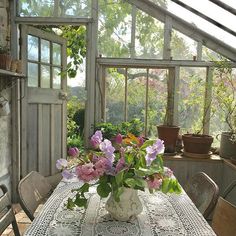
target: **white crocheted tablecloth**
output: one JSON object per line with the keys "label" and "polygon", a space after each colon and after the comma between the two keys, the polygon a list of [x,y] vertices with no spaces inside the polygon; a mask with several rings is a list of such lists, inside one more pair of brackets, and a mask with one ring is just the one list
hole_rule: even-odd
{"label": "white crocheted tablecloth", "polygon": [[89,194],[89,204],[87,209],[79,208],[72,211],[65,208],[65,204],[69,196],[74,196],[70,189],[78,188],[81,184],[77,182],[67,183],[61,182],[57,188],[45,204],[43,209],[35,219],[24,235],[29,236],[43,236],[41,235],[55,236],[113,236],[117,235],[122,236],[179,236],[193,236],[197,235],[202,236],[210,236],[215,235],[211,228],[189,198],[184,191],[181,195],[171,194],[166,195],[160,192],[153,194],[139,191],[139,196],[143,204],[143,212],[138,217],[127,222],[120,222],[112,219],[105,209],[106,198],[101,200],[94,189]]}

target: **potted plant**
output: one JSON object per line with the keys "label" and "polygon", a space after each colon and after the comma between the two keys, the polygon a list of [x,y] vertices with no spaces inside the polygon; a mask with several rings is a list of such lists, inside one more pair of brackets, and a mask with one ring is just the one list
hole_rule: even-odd
{"label": "potted plant", "polygon": [[224,117],[228,127],[228,130],[221,132],[220,149],[220,156],[224,158],[231,158],[235,163],[236,159],[236,81],[235,74],[233,77],[231,65],[226,61],[222,61],[220,62],[216,62],[216,69],[215,74],[217,83],[214,89],[215,94],[214,95],[216,101],[219,109],[223,112]]}
{"label": "potted plant", "polygon": [[200,129],[193,133],[187,133],[182,135],[183,144],[184,146],[184,155],[189,157],[206,158],[210,157],[210,151],[214,138],[210,135],[204,134],[203,131],[204,126],[209,122],[209,118],[206,116],[208,113],[211,106],[211,99],[210,101],[208,100],[205,104],[203,119],[202,120]]}
{"label": "potted plant", "polygon": [[12,57],[9,54],[9,50],[7,46],[0,46],[0,69],[9,70],[10,70],[11,66]]}
{"label": "potted plant", "polygon": [[67,208],[72,209],[77,206],[82,207],[87,207],[88,199],[88,194],[90,186],[97,186],[96,190],[98,195],[102,198],[109,197],[105,205],[106,210],[117,220],[122,221],[126,221],[142,212],[142,204],[137,194],[138,190],[143,191],[147,188],[152,193],[155,191],[161,191],[165,193],[169,192],[181,193],[181,187],[175,177],[174,179],[173,172],[168,168],[163,166],[163,162],[161,156],[164,150],[163,141],[159,139],[155,140],[148,140],[143,143],[138,138],[131,134],[123,138],[121,143],[119,143],[119,151],[115,153],[115,149],[110,140],[104,139],[101,131],[97,130],[91,138],[91,142],[97,151],[90,150],[86,153],[77,152],[77,158],[73,157],[68,163],[64,158],[57,161],[57,168],[63,170],[62,174],[64,178],[69,179],[74,177],[85,183],[79,188],[73,191],[77,193],[74,198],[68,198],[67,204]]}

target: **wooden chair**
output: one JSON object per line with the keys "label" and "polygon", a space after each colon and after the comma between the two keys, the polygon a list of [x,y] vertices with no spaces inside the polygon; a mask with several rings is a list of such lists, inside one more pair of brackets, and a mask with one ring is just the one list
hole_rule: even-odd
{"label": "wooden chair", "polygon": [[221,197],[219,197],[214,213],[212,223],[212,227],[215,232],[217,235],[218,236],[235,236],[236,234],[236,206],[235,206],[226,200]]}
{"label": "wooden chair", "polygon": [[4,185],[0,185],[0,189],[2,190],[3,194],[0,199],[0,235],[2,234],[7,227],[11,224],[12,224],[13,229],[14,233],[16,236],[20,236],[20,235],[17,223],[16,222],[15,216],[12,208],[10,198],[7,189],[8,188]]}
{"label": "wooden chair", "polygon": [[212,227],[218,236],[235,236],[236,234],[236,220],[235,222],[236,216],[236,201],[235,197],[236,185],[236,180],[234,180],[225,190],[221,197],[219,198],[214,212],[212,224]]}
{"label": "wooden chair", "polygon": [[53,188],[45,177],[35,171],[32,171],[19,182],[18,187],[18,192],[20,200],[20,203],[22,208],[30,219],[32,222],[34,219],[34,214],[39,205],[42,203],[49,197],[53,190]]}
{"label": "wooden chair", "polygon": [[54,189],[56,188],[59,183],[62,179],[62,175],[60,171],[59,173],[49,176],[45,177],[49,183],[52,187]]}
{"label": "wooden chair", "polygon": [[217,200],[219,196],[219,189],[216,183],[206,174],[202,172],[199,172],[193,176],[187,184],[185,188],[185,190],[188,195],[205,218],[208,218],[211,213],[213,210],[217,202]]}

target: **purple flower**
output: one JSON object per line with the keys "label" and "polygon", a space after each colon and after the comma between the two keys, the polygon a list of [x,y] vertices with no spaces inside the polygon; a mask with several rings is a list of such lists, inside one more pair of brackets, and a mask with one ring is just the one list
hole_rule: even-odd
{"label": "purple flower", "polygon": [[79,153],[79,149],[76,147],[71,148],[73,147],[69,148],[68,153],[68,155],[74,157],[78,155]]}
{"label": "purple flower", "polygon": [[115,142],[118,144],[121,144],[122,142],[122,136],[119,132],[119,134],[117,134],[115,138]]}
{"label": "purple flower", "polygon": [[76,176],[71,172],[68,170],[63,170],[62,173],[63,178],[68,180],[73,178],[74,177]]}
{"label": "purple flower", "polygon": [[100,144],[101,143],[103,138],[102,135],[102,133],[99,129],[98,132],[97,130],[93,136],[92,136],[90,141],[91,145],[95,148],[98,148]]}
{"label": "purple flower", "polygon": [[159,139],[157,139],[156,144],[155,142],[152,146],[148,146],[146,149],[147,154],[146,155],[145,157],[147,166],[150,166],[153,160],[155,160],[157,155],[164,152],[164,144],[163,146],[164,141]]}
{"label": "purple flower", "polygon": [[112,145],[111,141],[110,141],[106,139],[102,142],[101,142],[99,146],[101,151],[105,154],[106,157],[110,159],[113,164],[114,161],[114,155],[115,157],[114,153],[115,149]]}
{"label": "purple flower", "polygon": [[67,167],[68,163],[66,159],[59,159],[56,161],[56,165],[57,169],[61,170]]}
{"label": "purple flower", "polygon": [[139,142],[138,146],[141,147],[143,145],[144,141],[143,137],[139,136],[138,138]]}

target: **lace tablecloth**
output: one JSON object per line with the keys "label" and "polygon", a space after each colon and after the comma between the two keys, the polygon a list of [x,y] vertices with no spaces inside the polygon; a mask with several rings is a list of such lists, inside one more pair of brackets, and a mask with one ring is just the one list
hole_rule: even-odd
{"label": "lace tablecloth", "polygon": [[184,191],[181,195],[172,194],[166,195],[160,192],[153,194],[139,191],[139,195],[143,205],[143,211],[138,217],[127,222],[120,222],[112,219],[105,209],[105,199],[100,200],[99,196],[96,194],[95,189],[90,192],[89,204],[87,209],[78,208],[72,211],[65,208],[65,204],[69,196],[73,196],[71,189],[79,187],[81,183],[65,183],[61,182],[57,188],[45,204],[42,210],[25,233],[26,236],[41,236],[43,235],[54,236],[113,236],[117,235],[121,236],[172,236],[189,235],[193,236],[197,235],[202,236],[211,236],[215,235],[211,228],[189,198]]}

